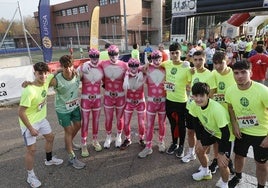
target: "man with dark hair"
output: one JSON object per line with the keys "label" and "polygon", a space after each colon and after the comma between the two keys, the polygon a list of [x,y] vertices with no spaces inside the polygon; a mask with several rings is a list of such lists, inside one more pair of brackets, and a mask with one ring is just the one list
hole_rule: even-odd
{"label": "man with dark hair", "polygon": [[[166,74],[166,81],[164,85],[167,94],[166,99],[166,114],[171,126],[172,143],[165,153],[171,154],[175,153],[177,157],[182,158],[184,155],[184,146],[186,130],[185,125],[186,105],[187,99],[186,87],[191,81],[191,75],[189,63],[183,62],[180,60],[181,50],[180,44],[176,43],[169,46],[170,56],[170,60],[164,62],[160,65],[165,68]],[[178,146],[178,138],[180,138]]]}
{"label": "man with dark hair", "polygon": [[136,42],[134,45],[133,43],[133,48],[131,52],[131,58],[132,58],[136,59],[140,61],[140,57],[139,46]]}
{"label": "man with dark hair", "polygon": [[268,88],[264,85],[251,80],[251,66],[250,62],[245,60],[235,63],[233,66],[234,77],[236,84],[228,88],[225,95],[225,99],[228,104],[228,108],[235,137],[235,141],[234,148],[235,158],[234,162],[235,166],[235,176],[228,182],[229,188],[233,188],[241,182],[243,169],[247,155],[249,147],[253,147],[255,163],[256,163],[256,175],[258,183],[258,188],[264,188],[268,177],[268,170],[266,161],[268,160],[268,98],[267,100],[268,92]]}
{"label": "man with dark hair", "polygon": [[41,186],[41,183],[36,176],[34,172],[34,160],[36,149],[36,139],[39,134],[43,135],[45,139],[46,143],[45,142],[46,158],[45,165],[59,165],[63,163],[63,159],[57,159],[56,157],[52,157],[52,150],[54,138],[51,127],[49,123],[46,118],[47,114],[47,96],[49,84],[52,79],[54,75],[49,73],[49,68],[47,64],[42,62],[34,64],[34,71],[35,79],[32,84],[27,87],[23,89],[18,111],[19,115],[19,122],[23,138],[26,146],[25,165],[28,172],[27,182],[29,183],[31,187],[37,187]]}
{"label": "man with dark hair", "polygon": [[230,156],[231,148],[230,131],[229,133],[228,124],[230,123],[230,119],[227,111],[222,105],[215,101],[209,98],[210,89],[208,84],[200,82],[196,82],[192,88],[192,92],[193,98],[195,102],[191,107],[189,113],[193,116],[198,118],[200,122],[196,122],[196,135],[198,140],[196,152],[201,165],[200,171],[193,174],[192,176],[194,180],[199,181],[205,179],[211,179],[212,177],[211,171],[209,170],[208,163],[208,159],[207,152],[211,144],[218,143],[218,149],[219,153],[217,157],[218,165],[220,170],[222,181],[220,187],[223,188],[228,188],[228,181],[230,172],[228,166]]}

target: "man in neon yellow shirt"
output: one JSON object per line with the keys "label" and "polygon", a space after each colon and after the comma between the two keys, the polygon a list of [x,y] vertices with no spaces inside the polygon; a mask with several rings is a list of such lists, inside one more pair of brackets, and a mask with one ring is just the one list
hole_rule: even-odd
{"label": "man in neon yellow shirt", "polygon": [[267,180],[268,174],[267,162],[268,156],[268,97],[268,88],[262,84],[255,82],[250,79],[251,73],[251,64],[246,60],[237,62],[233,65],[234,79],[235,77],[236,84],[228,88],[225,95],[225,99],[228,104],[228,108],[233,128],[233,132],[236,138],[234,146],[235,160],[235,170],[236,174],[229,182],[229,188],[232,188],[239,184],[242,178],[242,171],[249,147],[249,146],[253,146],[254,156],[256,164],[256,175],[258,183],[258,188],[264,188]]}
{"label": "man in neon yellow shirt", "polygon": [[228,126],[230,122],[230,118],[228,112],[222,105],[215,101],[209,98],[209,94],[210,90],[208,84],[202,82],[198,82],[193,85],[192,92],[193,98],[195,102],[191,107],[189,113],[195,117],[199,118],[200,123],[196,122],[195,131],[196,129],[197,142],[196,150],[198,158],[201,164],[200,171],[193,174],[192,176],[194,180],[199,181],[205,179],[212,179],[212,175],[209,169],[208,164],[208,158],[207,153],[211,144],[218,143],[218,149],[219,153],[217,157],[218,165],[220,170],[222,181],[220,187],[223,188],[228,188],[228,181],[230,172],[228,166],[231,150],[231,136]]}
{"label": "man in neon yellow shirt", "polygon": [[108,49],[111,44],[110,43],[106,43],[105,46],[105,50],[100,52],[99,60],[101,61],[105,60],[109,60],[110,58],[108,54]]}
{"label": "man in neon yellow shirt", "polygon": [[19,122],[22,133],[26,147],[25,164],[28,174],[27,181],[31,187],[37,187],[41,186],[41,183],[35,175],[33,168],[34,166],[34,159],[36,148],[36,139],[38,135],[43,135],[45,139],[46,143],[45,142],[46,158],[45,165],[59,165],[63,163],[63,159],[57,159],[56,157],[52,157],[52,151],[54,136],[50,125],[46,118],[47,114],[47,96],[49,84],[52,79],[54,75],[49,74],[49,69],[47,64],[42,62],[34,64],[34,71],[35,79],[32,83],[32,85],[30,85],[24,89],[23,89],[18,112],[19,114]]}
{"label": "man in neon yellow shirt", "polygon": [[[191,77],[190,66],[180,60],[181,49],[179,44],[177,43],[169,45],[170,55],[171,59],[166,61],[160,65],[165,68],[166,72],[166,81],[164,85],[167,94],[166,101],[166,114],[169,120],[171,127],[172,142],[170,146],[166,152],[168,154],[172,154],[176,153],[176,157],[182,158],[184,154],[184,146],[186,130],[185,125],[186,103],[187,99],[186,86],[191,82]],[[177,146],[178,138],[180,138],[179,144]]]}

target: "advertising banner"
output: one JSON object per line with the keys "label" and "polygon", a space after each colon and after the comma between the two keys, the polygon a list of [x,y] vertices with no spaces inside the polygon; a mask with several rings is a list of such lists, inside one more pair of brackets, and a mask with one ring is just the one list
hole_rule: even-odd
{"label": "advertising banner", "polygon": [[90,29],[91,27],[90,36],[90,48],[93,48],[98,49],[99,45],[98,46],[99,32],[99,6],[96,6],[93,10],[91,20],[91,24]]}
{"label": "advertising banner", "polygon": [[39,21],[40,35],[43,53],[43,56],[44,62],[48,63],[51,62],[52,58],[52,36],[51,29],[50,10],[50,0],[40,0],[39,3],[38,9]]}

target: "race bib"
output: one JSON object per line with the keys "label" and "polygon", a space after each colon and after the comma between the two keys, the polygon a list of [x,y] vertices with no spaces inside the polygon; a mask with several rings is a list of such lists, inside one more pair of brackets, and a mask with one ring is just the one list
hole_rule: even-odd
{"label": "race bib", "polygon": [[258,126],[259,125],[258,122],[256,115],[250,115],[248,116],[241,116],[237,117],[238,124],[240,128],[245,128],[254,126]]}
{"label": "race bib", "polygon": [[223,94],[214,94],[213,99],[218,102],[225,102],[225,95]]}
{"label": "race bib", "polygon": [[65,103],[67,111],[68,110],[72,110],[79,106],[79,100],[78,99],[74,99]]}
{"label": "race bib", "polygon": [[175,89],[175,84],[169,82],[165,82],[164,85],[164,89],[167,91],[173,91],[174,93]]}

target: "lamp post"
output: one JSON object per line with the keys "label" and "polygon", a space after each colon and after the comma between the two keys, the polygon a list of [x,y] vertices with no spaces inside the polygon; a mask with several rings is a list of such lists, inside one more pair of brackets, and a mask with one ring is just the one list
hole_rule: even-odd
{"label": "lamp post", "polygon": [[125,49],[127,53],[128,50],[128,38],[127,27],[126,12],[126,0],[123,0],[124,14],[124,22],[125,36]]}
{"label": "lamp post", "polygon": [[138,40],[140,46],[141,44],[141,35],[140,26],[142,25],[138,25],[138,38],[139,36]]}
{"label": "lamp post", "polygon": [[146,22],[147,26],[147,40],[149,41],[148,34],[148,30],[149,22],[148,24],[149,17],[148,19],[149,15],[147,11],[147,18]]}

